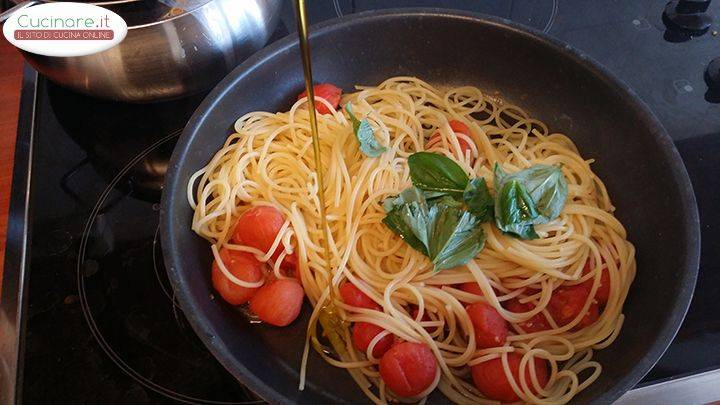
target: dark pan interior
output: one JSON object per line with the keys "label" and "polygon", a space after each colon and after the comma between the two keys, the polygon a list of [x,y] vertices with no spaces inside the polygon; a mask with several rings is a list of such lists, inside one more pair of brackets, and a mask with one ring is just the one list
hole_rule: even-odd
{"label": "dark pan interior", "polygon": [[[316,82],[333,82],[349,92],[354,84],[374,85],[393,75],[413,75],[435,84],[470,84],[489,91],[499,91],[502,97],[521,106],[552,129],[570,134],[585,158],[595,158],[594,170],[603,178],[631,240],[637,248],[638,274],[625,306],[626,322],[616,343],[595,356],[603,365],[602,376],[576,398],[577,402],[609,403],[637,383],[659,358],[679,327],[690,301],[697,274],[699,251],[699,225],[694,195],[684,167],[667,133],[634,94],[583,54],[535,32],[503,20],[478,15],[422,9],[361,13],[314,28],[311,42]],[[177,297],[197,333],[217,358],[240,381],[271,402],[300,403],[358,403],[367,401],[346,372],[327,365],[311,351],[306,390],[296,390],[308,310],[291,327],[281,330],[265,326],[249,325],[241,316],[219,301],[210,299],[209,271],[211,258],[208,244],[190,231],[192,213],[184,195],[189,176],[205,164],[228,136],[231,126],[240,115],[253,110],[285,111],[302,88],[302,70],[296,40],[289,37],[263,50],[234,71],[206,98],[187,126],[174,152],[163,198],[162,227],[165,260]],[[436,392],[429,402],[444,403],[444,397]]]}

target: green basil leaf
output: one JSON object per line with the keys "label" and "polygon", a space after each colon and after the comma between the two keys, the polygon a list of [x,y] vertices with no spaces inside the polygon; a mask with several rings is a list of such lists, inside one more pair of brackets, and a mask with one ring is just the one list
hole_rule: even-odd
{"label": "green basil leaf", "polygon": [[538,164],[516,173],[508,175],[496,164],[495,169],[495,184],[496,190],[501,190],[504,185],[509,181],[514,180],[519,181],[527,191],[535,203],[539,215],[534,220],[533,224],[540,224],[548,222],[558,217],[566,201],[568,192],[568,185],[560,168],[555,166],[545,165]]}
{"label": "green basil leaf", "polygon": [[490,220],[493,216],[494,200],[490,193],[484,178],[480,177],[471,180],[468,184],[463,194],[463,198],[468,207],[469,212],[476,216],[480,222],[485,222]]}
{"label": "green basil leaf", "polygon": [[427,255],[428,237],[428,225],[429,221],[428,214],[428,206],[422,191],[414,187],[411,187],[401,193],[393,204],[393,208],[386,216],[383,222],[415,249]]}
{"label": "green basil leaf", "polygon": [[517,237],[521,239],[526,240],[538,239],[539,237],[534,228],[533,224],[509,224],[504,231],[505,232],[513,236]]}
{"label": "green basil leaf", "polygon": [[495,221],[498,228],[504,232],[508,233],[523,239],[536,239],[538,236],[534,230],[533,225],[535,219],[540,215],[532,198],[525,188],[518,180],[507,179],[503,183],[495,202]]}
{"label": "green basil leaf", "polygon": [[367,119],[358,120],[353,113],[351,104],[348,102],[345,108],[349,115],[353,128],[354,133],[360,145],[360,151],[369,157],[378,157],[388,149],[380,144],[375,137],[371,126]]}
{"label": "green basil leaf", "polygon": [[406,223],[399,209],[397,209],[387,213],[386,217],[383,219],[383,223],[395,233],[399,236],[409,245],[416,250],[425,255],[428,254],[425,245],[414,235],[413,231]]}
{"label": "green basil leaf", "polygon": [[417,192],[421,193],[427,202],[430,203],[436,200],[441,197],[446,196],[446,193],[441,192],[427,191],[422,190],[412,187],[405,190],[395,197],[391,197],[387,198],[383,201],[383,207],[386,213],[390,212],[396,207],[402,206],[407,201],[415,199],[414,196]]}
{"label": "green basil leaf", "polygon": [[457,205],[447,205],[443,202],[439,202],[430,208],[429,215],[431,229],[428,250],[429,256],[434,264],[435,271],[454,267],[465,264],[475,257],[484,248],[485,235],[477,218]]}
{"label": "green basil leaf", "polygon": [[448,195],[444,192],[436,191],[430,191],[424,190],[422,191],[424,198],[425,196],[426,201],[430,202],[432,201],[436,201],[440,198]]}
{"label": "green basil leaf", "polygon": [[469,181],[468,176],[460,166],[452,160],[443,155],[427,152],[419,152],[411,155],[408,159],[408,163],[413,184],[417,187],[423,190],[441,192],[451,195],[457,198],[462,198],[462,195]]}
{"label": "green basil leaf", "polygon": [[427,200],[425,191],[412,187],[404,191],[396,197],[385,202],[387,214],[383,221],[393,232],[397,234],[412,247],[430,258],[436,270],[455,267],[466,263],[477,255],[484,246],[485,236],[478,219],[463,208],[463,203],[446,194],[439,196],[431,194],[434,198]]}
{"label": "green basil leaf", "polygon": [[525,170],[525,186],[535,203],[540,214],[534,223],[539,224],[548,222],[558,217],[565,204],[568,193],[568,185],[560,168],[555,166],[543,165],[537,165]]}
{"label": "green basil leaf", "polygon": [[449,195],[443,195],[443,196],[428,201],[428,205],[431,209],[435,205],[441,204],[446,207],[451,207],[460,209],[464,209],[463,203],[457,200]]}
{"label": "green basil leaf", "polygon": [[390,197],[384,200],[382,204],[384,210],[386,214],[388,214],[393,211],[396,207],[397,202],[399,198],[399,196],[395,196],[397,197]]}
{"label": "green basil leaf", "polygon": [[504,179],[507,175],[507,174],[497,162],[496,162],[494,166],[494,171],[493,169],[494,177],[494,182],[495,190],[500,190]]}

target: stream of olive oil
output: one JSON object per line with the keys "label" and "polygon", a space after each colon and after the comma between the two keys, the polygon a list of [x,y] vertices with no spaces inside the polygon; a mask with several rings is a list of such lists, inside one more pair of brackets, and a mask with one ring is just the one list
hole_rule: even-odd
{"label": "stream of olive oil", "polygon": [[[321,225],[323,232],[322,243],[325,255],[325,267],[328,274],[332,277],[332,269],[330,261],[329,231],[326,213],[324,190],[324,179],[314,97],[311,63],[311,55],[308,37],[308,22],[305,0],[295,0],[297,22],[304,77],[308,100],[308,106],[315,164],[315,170],[318,189],[319,208],[321,219]],[[337,355],[342,355],[346,354],[345,344],[343,336],[343,323],[337,314],[333,302],[333,291],[331,288],[330,295],[320,311],[319,320],[326,338],[330,341]],[[321,345],[313,333],[313,344],[316,350],[322,350]]]}

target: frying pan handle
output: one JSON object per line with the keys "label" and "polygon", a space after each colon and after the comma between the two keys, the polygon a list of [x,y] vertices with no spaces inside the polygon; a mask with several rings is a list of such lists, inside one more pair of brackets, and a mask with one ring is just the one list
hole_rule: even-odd
{"label": "frying pan handle", "polygon": [[9,16],[15,12],[19,11],[32,6],[43,3],[45,1],[37,0],[28,0],[17,4],[17,5],[0,14],[0,23],[2,23],[9,18]]}

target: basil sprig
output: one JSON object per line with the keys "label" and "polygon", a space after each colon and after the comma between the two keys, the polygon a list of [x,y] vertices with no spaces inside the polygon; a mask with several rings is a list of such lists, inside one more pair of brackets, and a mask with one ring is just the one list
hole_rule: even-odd
{"label": "basil sprig", "polygon": [[385,207],[390,209],[383,221],[388,227],[412,247],[430,258],[436,271],[461,265],[466,263],[477,255],[484,247],[485,235],[480,225],[479,219],[463,208],[462,204],[448,196],[435,197],[428,202],[423,191],[416,187],[412,187],[402,192]]}
{"label": "basil sprig", "polygon": [[481,224],[494,218],[496,226],[505,233],[523,239],[538,239],[534,225],[546,223],[558,217],[567,199],[568,188],[567,183],[559,167],[544,165],[536,165],[516,173],[506,174],[497,163],[494,168],[495,199],[491,194],[483,177],[471,179],[457,163],[442,155],[426,152],[412,154],[408,159],[411,178],[414,186],[385,201],[384,206],[387,214],[383,221],[388,227],[412,247],[430,258],[437,270],[458,266],[466,263],[477,255],[483,248],[485,239]]}
{"label": "basil sprig", "polygon": [[448,205],[448,199],[440,199],[440,201],[432,206],[429,211],[430,229],[428,252],[431,259],[435,266],[435,271],[465,264],[478,255],[483,248],[486,237],[482,228],[480,219],[463,209],[451,199]]}
{"label": "basil sprig", "polygon": [[534,230],[533,225],[546,223],[558,217],[567,199],[568,189],[567,183],[559,167],[539,164],[513,174],[506,174],[497,163],[494,168],[494,179],[496,190],[499,190],[495,205],[495,215],[496,225],[503,231],[524,239],[534,239],[538,237]]}
{"label": "basil sprig", "polygon": [[463,169],[448,157],[434,153],[420,152],[412,155],[408,158],[410,173],[414,186],[402,192],[396,197],[387,199],[383,204],[387,214],[383,222],[412,247],[430,258],[436,271],[465,264],[477,255],[484,247],[485,235],[480,224],[492,218],[492,199],[484,179],[470,179]]}
{"label": "basil sprig", "polygon": [[427,201],[422,191],[414,187],[405,190],[394,199],[385,200],[385,209],[387,213],[383,221],[386,225],[403,239],[407,243],[416,250],[428,256],[427,244],[427,229],[429,221],[428,217],[429,211],[427,205]]}
{"label": "basil sprig", "polygon": [[345,108],[349,116],[353,127],[353,131],[360,145],[360,151],[369,157],[378,157],[388,149],[381,145],[376,139],[372,128],[367,119],[360,120],[353,114],[351,105],[348,101]]}
{"label": "basil sprig", "polygon": [[533,227],[534,220],[539,216],[535,203],[523,185],[518,180],[511,180],[503,184],[501,189],[495,202],[495,219],[497,227],[504,232],[523,239],[534,239],[539,238]]}

